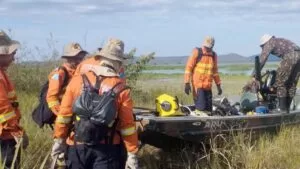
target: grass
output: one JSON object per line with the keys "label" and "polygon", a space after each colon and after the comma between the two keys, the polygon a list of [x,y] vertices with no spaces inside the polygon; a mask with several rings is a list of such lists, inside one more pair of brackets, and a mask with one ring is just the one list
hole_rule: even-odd
{"label": "grass", "polygon": [[[213,168],[222,169],[295,169],[300,168],[300,132],[299,134],[300,127],[297,126],[293,127],[284,127],[276,136],[265,135],[257,140],[252,140],[248,134],[240,133],[229,138],[219,136],[211,140],[210,146],[201,149],[192,147],[187,147],[180,152],[172,152],[170,153],[162,152],[148,145],[141,150],[139,154],[141,161],[145,168],[166,168],[175,169],[179,168],[194,169],[211,169]],[[52,132],[49,128],[41,129],[37,127],[31,118],[31,113],[37,104],[37,100],[39,88],[47,78],[48,73],[54,67],[50,65],[46,66],[24,66],[20,67],[15,65],[10,68],[9,73],[16,85],[22,114],[22,118],[21,123],[27,132],[30,139],[30,144],[28,148],[22,152],[22,159],[21,166],[25,169],[31,169],[40,168],[51,149],[52,141]],[[183,91],[184,87],[182,74],[167,75],[161,74],[144,74],[139,78],[132,94],[135,106],[139,106],[155,108],[155,98],[161,94],[166,93],[178,97],[181,103],[188,104],[192,103],[192,97],[185,95]],[[221,75],[223,91],[225,96],[235,95],[239,95],[242,87],[250,78],[242,75]],[[216,94],[215,86],[212,93]]]}
{"label": "grass", "polygon": [[258,139],[252,139],[251,134],[239,133],[226,137],[219,135],[211,139],[211,144],[208,146],[204,146],[201,148],[190,147],[184,148],[179,154],[178,152],[164,153],[150,146],[146,147],[149,151],[144,151],[142,157],[147,159],[143,159],[147,165],[154,169],[163,168],[171,168],[178,169],[176,168],[193,169],[271,169],[299,169],[300,165],[300,150],[297,146],[300,142],[299,126],[294,127],[283,127],[277,135],[271,135],[267,134],[263,135]]}

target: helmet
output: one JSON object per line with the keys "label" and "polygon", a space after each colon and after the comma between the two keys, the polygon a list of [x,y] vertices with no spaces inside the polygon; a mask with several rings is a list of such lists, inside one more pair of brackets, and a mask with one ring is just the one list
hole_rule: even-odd
{"label": "helmet", "polygon": [[156,98],[156,109],[159,114],[159,116],[165,117],[172,116],[176,116],[185,115],[177,110],[179,110],[179,108],[178,99],[169,95],[165,94],[162,94]]}
{"label": "helmet", "polygon": [[274,36],[267,34],[265,34],[261,37],[260,42],[260,46],[262,46],[266,43],[273,37],[274,37]]}

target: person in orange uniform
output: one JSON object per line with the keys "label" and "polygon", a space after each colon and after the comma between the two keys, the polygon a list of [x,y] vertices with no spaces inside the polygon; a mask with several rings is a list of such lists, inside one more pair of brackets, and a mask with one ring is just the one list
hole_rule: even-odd
{"label": "person in orange uniform", "polygon": [[[222,95],[221,82],[218,72],[217,55],[213,50],[214,44],[214,38],[209,36],[204,39],[203,44],[201,48],[195,48],[192,53],[192,54],[188,59],[185,70],[184,82],[185,84],[185,91],[188,96],[192,89],[195,103],[196,111],[195,109],[195,114],[201,116],[206,116],[211,113],[212,109],[212,85],[213,79],[217,85],[218,95]],[[190,84],[190,83],[192,83],[192,88]]]}
{"label": "person in orange uniform", "polygon": [[[103,48],[98,48],[97,53],[93,56],[87,59],[86,59],[79,64],[74,74],[74,76],[76,76],[87,72],[93,68],[93,66],[98,65],[101,60],[102,57],[99,55],[96,54],[99,53],[102,49]],[[119,76],[121,79],[122,80],[126,83],[125,67],[124,66],[126,65],[123,65],[120,69]],[[128,58],[123,58],[126,59]]]}
{"label": "person in orange uniform", "polygon": [[[17,144],[23,144],[23,148],[26,148],[28,144],[28,138],[25,132],[19,124],[21,116],[20,110],[18,108],[17,96],[13,85],[6,73],[6,71],[10,64],[14,61],[14,57],[16,53],[19,46],[19,42],[10,39],[10,38],[4,31],[0,31],[0,135],[1,157],[3,161],[5,158],[5,168],[10,168],[12,164],[15,153],[15,148]],[[18,153],[16,162],[15,167],[19,169],[20,155]]]}
{"label": "person in orange uniform", "polygon": [[[59,111],[60,105],[61,100],[64,93],[65,88],[67,84],[64,84],[65,78],[67,78],[67,83],[70,81],[73,76],[74,73],[76,68],[84,58],[87,53],[86,51],[82,49],[80,45],[77,43],[70,43],[70,44],[65,45],[63,54],[61,58],[66,60],[65,61],[65,62],[61,67],[57,68],[51,72],[49,76],[48,75],[49,85],[46,100],[47,100],[48,106],[52,111],[53,113],[57,115]],[[68,74],[65,73],[67,72]]]}
{"label": "person in orange uniform", "polygon": [[[89,146],[84,143],[78,142],[74,143],[74,131],[69,132],[74,121],[74,114],[72,111],[72,106],[82,91],[82,87],[83,83],[82,76],[75,76],[69,84],[63,97],[61,108],[57,117],[54,129],[54,144],[52,148],[52,156],[65,153],[67,144],[69,146],[66,153],[67,157],[67,162],[69,169],[114,169],[125,168],[125,160],[122,154],[122,141],[125,146],[128,153],[127,154],[126,168],[139,169],[137,156],[138,148],[138,139],[133,116],[133,102],[130,96],[130,90],[123,90],[120,94],[116,96],[116,103],[118,123],[116,125],[116,131],[112,139],[112,144],[105,143],[105,140],[99,140],[99,144],[93,146]],[[124,60],[124,44],[121,40],[115,39],[110,39],[105,45],[101,51],[97,52],[97,55],[101,56],[101,61],[92,67],[91,71],[84,73],[87,77],[93,86],[96,82],[96,75],[103,79],[100,86],[99,93],[100,95],[109,90],[115,85],[121,81],[121,85],[125,85],[120,78],[118,73]],[[110,131],[108,135],[112,135]]]}

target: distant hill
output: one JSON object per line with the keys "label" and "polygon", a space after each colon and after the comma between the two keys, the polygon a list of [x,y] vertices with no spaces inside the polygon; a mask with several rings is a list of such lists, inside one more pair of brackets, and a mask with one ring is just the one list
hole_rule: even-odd
{"label": "distant hill", "polygon": [[[234,53],[230,53],[228,54],[218,55],[218,62],[221,63],[241,63],[254,62],[254,58],[259,54],[256,55],[253,55],[249,57],[247,57]],[[155,65],[179,65],[186,64],[188,57],[189,56],[177,56],[161,57],[157,56],[159,57],[155,57],[155,59],[150,62],[150,64]],[[268,59],[269,62],[278,61],[280,61],[280,58],[271,54]]]}
{"label": "distant hill", "polygon": [[[155,59],[150,62],[150,64],[157,65],[179,65],[186,64],[188,57],[189,56],[171,56],[167,57],[155,57]],[[229,53],[231,54],[219,55],[218,56],[218,62],[227,63],[248,62],[249,60],[249,58],[245,57],[235,53]]]}
{"label": "distant hill", "polygon": [[[268,61],[274,62],[272,61],[276,62],[274,61],[280,61],[280,57],[279,59],[277,56],[270,54],[268,58]],[[254,61],[255,60],[255,56],[259,56],[259,54],[251,56],[248,58],[252,61]]]}

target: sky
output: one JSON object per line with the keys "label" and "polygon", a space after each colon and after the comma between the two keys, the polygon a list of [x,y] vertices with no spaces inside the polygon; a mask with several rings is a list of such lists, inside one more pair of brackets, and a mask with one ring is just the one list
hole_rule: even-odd
{"label": "sky", "polygon": [[300,45],[300,0],[290,0],[286,1],[280,0],[0,0],[0,29],[10,32],[11,36],[22,43],[25,48],[45,54],[55,48],[61,53],[65,44],[71,42],[79,42],[83,48],[91,52],[102,46],[110,37],[119,38],[125,42],[125,52],[137,47],[137,55],[155,52],[157,57],[162,56],[184,56],[189,55],[194,47],[201,45],[205,36],[209,35],[214,37],[216,41],[214,50],[219,54],[237,53],[244,56],[250,56],[260,52],[259,44],[260,38],[265,33],[289,39]]}

